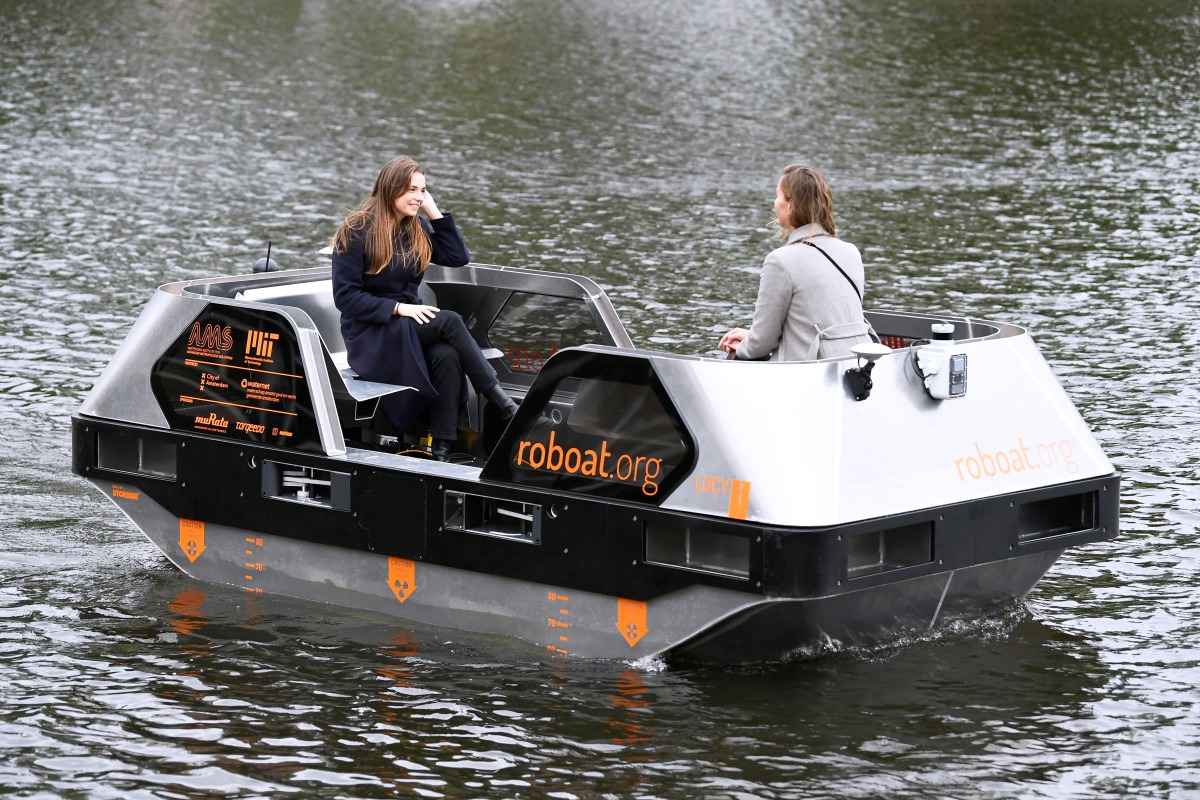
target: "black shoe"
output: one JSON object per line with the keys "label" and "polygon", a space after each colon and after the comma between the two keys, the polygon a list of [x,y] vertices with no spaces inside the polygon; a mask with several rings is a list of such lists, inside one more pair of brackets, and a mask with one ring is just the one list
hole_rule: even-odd
{"label": "black shoe", "polygon": [[500,413],[503,420],[507,422],[513,417],[518,409],[518,405],[515,402],[505,391],[501,385],[498,383],[491,388],[483,393],[485,398],[494,405]]}
{"label": "black shoe", "polygon": [[432,441],[431,454],[434,459],[445,463],[451,459],[451,448],[454,440],[441,439],[435,437]]}

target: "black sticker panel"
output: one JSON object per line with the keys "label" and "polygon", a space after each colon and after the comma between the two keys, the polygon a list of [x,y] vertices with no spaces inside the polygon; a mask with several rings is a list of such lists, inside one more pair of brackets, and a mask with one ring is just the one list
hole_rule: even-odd
{"label": "black sticker panel", "polygon": [[171,428],[314,452],[322,452],[311,397],[295,332],[287,318],[272,312],[212,304],[200,313],[155,364],[150,384]]}
{"label": "black sticker panel", "polygon": [[483,469],[480,477],[559,491],[567,491],[658,505],[691,469],[696,453],[693,439],[648,360],[636,355],[564,350],[548,361]]}

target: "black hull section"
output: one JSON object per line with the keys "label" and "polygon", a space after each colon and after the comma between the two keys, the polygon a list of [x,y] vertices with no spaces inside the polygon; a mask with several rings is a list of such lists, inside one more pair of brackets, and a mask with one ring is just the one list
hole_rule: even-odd
{"label": "black hull section", "polygon": [[[286,562],[255,564],[276,578],[254,575],[254,587],[285,586],[288,569],[320,570],[305,558],[345,558],[344,582],[355,582],[355,572],[383,570],[362,584],[386,586],[389,560],[414,564],[427,599],[448,586],[440,603],[452,609],[457,597],[487,583],[489,591],[471,601],[483,614],[515,620],[494,630],[536,641],[527,624],[576,627],[573,638],[560,631],[548,649],[591,657],[627,658],[668,652],[693,662],[748,663],[790,659],[834,642],[844,645],[871,644],[929,628],[934,622],[989,613],[1023,597],[1066,547],[1111,538],[1117,531],[1117,475],[872,520],[819,528],[789,528],[696,516],[608,498],[555,493],[479,479],[479,471],[378,454],[333,458],[78,417],[74,421],[75,472],[90,479],[185,571],[203,579],[240,585],[243,576],[206,571],[177,552],[183,527],[225,531],[229,543],[245,536],[271,536],[292,554]],[[363,602],[362,591],[336,597],[317,589],[295,588],[283,593],[351,606]],[[532,600],[540,596],[574,596],[580,605],[558,618]],[[327,482],[300,500],[286,474],[297,471]],[[633,643],[622,637],[618,622],[630,607],[640,615]],[[443,623],[433,605],[419,618]],[[586,636],[579,620],[587,615],[596,621]],[[407,616],[416,603],[389,612]],[[456,627],[478,630],[478,622],[460,622]]]}
{"label": "black hull section", "polygon": [[861,591],[810,600],[784,601],[753,607],[671,650],[671,659],[684,662],[727,665],[788,661],[849,647],[868,647],[887,643],[904,636],[924,634],[939,625],[961,619],[977,619],[1003,610],[1025,596],[1060,556],[1061,551],[1050,551],[942,574],[893,583]]}

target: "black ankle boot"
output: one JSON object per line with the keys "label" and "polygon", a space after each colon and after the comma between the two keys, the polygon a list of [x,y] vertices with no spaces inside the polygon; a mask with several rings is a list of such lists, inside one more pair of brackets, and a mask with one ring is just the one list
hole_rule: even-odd
{"label": "black ankle boot", "polygon": [[451,456],[451,449],[453,442],[452,440],[437,438],[432,439],[431,451],[432,457],[436,460],[443,462],[449,461]]}
{"label": "black ankle boot", "polygon": [[511,419],[518,409],[518,405],[514,401],[505,391],[498,382],[495,386],[483,393],[485,398],[495,406],[505,421]]}

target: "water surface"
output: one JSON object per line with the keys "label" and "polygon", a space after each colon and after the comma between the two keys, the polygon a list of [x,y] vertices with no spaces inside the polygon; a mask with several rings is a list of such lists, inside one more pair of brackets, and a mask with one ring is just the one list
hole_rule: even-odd
{"label": "water surface", "polygon": [[[1200,796],[1200,593],[1197,521],[1200,116],[1194,74],[1200,39],[1200,3],[1179,1],[717,0],[706,2],[455,0],[439,3],[278,0],[203,3],[13,0],[0,8],[0,495],[0,785],[17,797],[924,797],[1171,798]],[[477,261],[588,274],[608,290],[639,345],[703,355],[726,328],[750,320],[778,168],[794,159],[815,162],[833,181],[840,233],[865,253],[869,306],[957,313],[1027,325],[1124,478],[1121,537],[1068,553],[1012,614],[882,649],[733,672],[641,663],[544,662],[510,642],[410,626],[349,611],[241,595],[186,579],[69,469],[69,418],[157,284],[248,269],[267,249],[286,267],[314,266],[342,211],[362,198],[382,161],[401,152],[420,159],[439,204],[456,213]]]}

